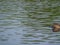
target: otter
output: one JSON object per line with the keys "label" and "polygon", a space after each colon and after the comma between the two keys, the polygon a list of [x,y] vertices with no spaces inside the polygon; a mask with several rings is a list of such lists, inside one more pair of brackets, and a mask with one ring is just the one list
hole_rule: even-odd
{"label": "otter", "polygon": [[56,23],[54,23],[52,27],[53,28],[52,31],[55,32],[59,32],[60,30],[60,24]]}

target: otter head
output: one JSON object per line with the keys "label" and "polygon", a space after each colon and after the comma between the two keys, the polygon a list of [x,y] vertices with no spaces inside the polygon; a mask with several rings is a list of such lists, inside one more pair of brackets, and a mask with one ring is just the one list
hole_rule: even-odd
{"label": "otter head", "polygon": [[54,23],[52,27],[53,27],[52,31],[53,29],[53,32],[57,32],[60,31],[60,24],[56,23]]}

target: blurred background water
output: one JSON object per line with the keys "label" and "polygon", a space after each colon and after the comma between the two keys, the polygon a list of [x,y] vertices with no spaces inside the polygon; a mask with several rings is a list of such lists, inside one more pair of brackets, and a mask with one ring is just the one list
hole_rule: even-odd
{"label": "blurred background water", "polygon": [[0,0],[0,45],[60,45],[60,32],[52,32],[52,28],[50,26],[54,23],[60,23],[60,0]]}

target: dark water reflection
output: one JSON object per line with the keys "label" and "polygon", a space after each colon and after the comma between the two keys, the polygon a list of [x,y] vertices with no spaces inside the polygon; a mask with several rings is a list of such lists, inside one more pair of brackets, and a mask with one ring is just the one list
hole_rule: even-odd
{"label": "dark water reflection", "polygon": [[55,1],[53,0],[8,0],[4,1],[6,0],[1,0],[0,3],[0,45],[60,45],[60,32],[52,32],[52,30],[50,26],[54,23],[56,23],[54,22],[60,23],[60,4],[59,6],[60,2],[60,1],[56,0]]}

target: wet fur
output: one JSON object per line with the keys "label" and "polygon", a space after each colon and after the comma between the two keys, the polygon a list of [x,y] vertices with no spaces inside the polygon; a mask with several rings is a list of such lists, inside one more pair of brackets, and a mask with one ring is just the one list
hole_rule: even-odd
{"label": "wet fur", "polygon": [[54,23],[52,27],[53,27],[52,31],[55,32],[56,32],[60,31],[60,24]]}

